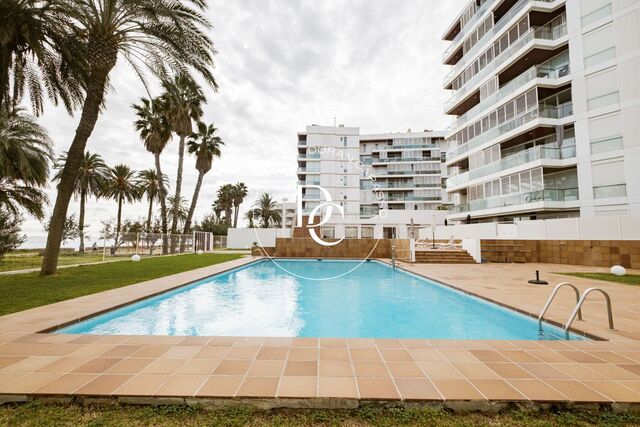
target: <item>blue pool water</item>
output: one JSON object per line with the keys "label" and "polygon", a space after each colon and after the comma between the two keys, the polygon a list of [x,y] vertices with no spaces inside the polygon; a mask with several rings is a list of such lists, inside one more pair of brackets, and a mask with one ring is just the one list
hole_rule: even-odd
{"label": "blue pool water", "polygon": [[204,336],[328,337],[488,339],[564,339],[563,331],[546,323],[540,335],[536,320],[401,270],[394,270],[388,265],[374,261],[362,263],[349,261],[311,260],[278,260],[278,266],[271,261],[260,261],[127,306],[62,329],[58,333],[83,334],[171,335]]}

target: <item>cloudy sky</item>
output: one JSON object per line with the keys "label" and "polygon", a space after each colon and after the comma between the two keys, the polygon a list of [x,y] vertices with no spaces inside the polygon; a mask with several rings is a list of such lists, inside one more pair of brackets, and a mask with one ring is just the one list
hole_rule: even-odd
{"label": "cloudy sky", "polygon": [[[310,124],[333,124],[334,119],[348,126],[359,126],[362,133],[369,133],[443,128],[451,122],[441,111],[447,95],[440,86],[447,69],[441,63],[441,55],[446,45],[440,38],[446,26],[464,6],[466,0],[431,1],[417,0],[210,0],[210,18],[214,26],[211,36],[218,51],[215,74],[220,87],[218,94],[208,90],[204,121],[214,123],[226,145],[204,182],[196,215],[196,220],[208,213],[218,187],[226,183],[245,182],[250,191],[245,210],[261,192],[270,192],[277,198],[295,199],[296,167],[296,133]],[[109,165],[124,163],[138,170],[153,167],[153,157],[143,147],[132,126],[134,115],[130,106],[146,93],[129,67],[120,61],[111,77],[113,88],[107,98],[107,108],[100,118],[88,145],[88,151],[100,153]],[[59,109],[48,108],[41,120],[55,142],[56,154],[66,150],[70,144],[78,119]],[[116,216],[116,203],[90,200],[87,209],[88,234],[98,234],[101,221]],[[177,162],[177,143],[175,139],[162,154],[163,171],[169,175],[173,192]],[[194,158],[186,158],[183,193],[190,202],[197,175]],[[137,204],[125,206],[123,217],[134,219],[146,217],[146,205]],[[32,243],[44,234],[41,224],[29,219],[24,225]],[[72,203],[69,211],[78,213],[77,203]],[[50,195],[52,205],[56,194],[52,189]]]}

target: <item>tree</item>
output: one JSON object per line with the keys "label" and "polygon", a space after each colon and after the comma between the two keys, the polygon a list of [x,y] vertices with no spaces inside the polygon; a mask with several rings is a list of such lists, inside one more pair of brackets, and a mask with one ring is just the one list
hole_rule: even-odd
{"label": "tree", "polygon": [[146,222],[146,231],[151,232],[151,225],[154,200],[159,199],[162,193],[161,188],[167,188],[168,184],[168,176],[163,175],[162,181],[158,178],[159,176],[156,170],[152,169],[148,169],[139,172],[138,177],[141,189],[144,195],[146,195],[149,204],[147,221]]}
{"label": "tree", "polygon": [[66,10],[73,3],[69,0],[5,0],[0,3],[0,68],[0,110],[10,111],[16,107],[25,94],[28,94],[35,115],[42,113],[45,98],[50,99],[56,106],[60,100],[70,113],[82,102],[83,92],[82,76],[85,70],[84,63],[77,55],[78,46],[70,36],[72,17]]}
{"label": "tree", "polygon": [[141,199],[141,190],[138,182],[136,178],[136,173],[127,166],[120,164],[111,168],[105,184],[105,196],[116,200],[118,205],[117,218],[117,223],[115,233],[115,240],[118,241],[121,230],[121,222],[122,206],[125,201],[131,203]]}
{"label": "tree", "polygon": [[[188,215],[188,203],[186,198],[182,197],[177,203],[178,207],[177,214],[175,220],[179,225],[183,225]],[[176,203],[174,200],[174,196],[168,196],[167,199],[168,204],[172,206]],[[174,221],[173,214],[174,216],[173,210],[168,210],[168,218],[170,222]]]}
{"label": "tree", "polygon": [[[178,161],[174,201],[179,201],[181,197],[182,178],[185,146],[185,141],[193,132],[192,120],[199,121],[203,113],[201,105],[207,101],[200,86],[188,75],[181,73],[175,76],[173,80],[167,80],[163,81],[162,85],[165,91],[162,96],[166,106],[166,114],[172,130],[179,136]],[[172,235],[176,233],[178,224],[176,221],[178,206],[173,204],[172,208],[173,212],[171,230]]]}
{"label": "tree", "polygon": [[204,14],[207,3],[201,0],[59,0],[64,6],[64,11],[71,19],[70,38],[83,48],[76,53],[80,62],[85,61],[87,66],[86,74],[82,83],[86,92],[82,105],[80,121],[68,152],[67,159],[62,172],[41,271],[43,275],[53,274],[56,270],[63,225],[74,186],[78,169],[85,151],[87,142],[96,124],[109,80],[109,75],[115,66],[119,56],[132,66],[138,76],[146,83],[142,67],[147,67],[152,73],[165,80],[169,74],[186,73],[195,69],[213,88],[217,87],[212,72],[214,50],[212,43],[204,31],[212,28]]}
{"label": "tree", "polygon": [[[67,241],[75,239],[80,236],[79,225],[78,221],[76,221],[75,214],[72,214],[65,219],[64,227],[63,232],[61,244],[64,245]],[[50,227],[50,221],[44,225],[44,230],[48,231]]]}
{"label": "tree", "polygon": [[196,164],[195,166],[198,171],[198,176],[191,203],[184,225],[183,233],[186,234],[190,233],[191,224],[197,203],[204,176],[207,173],[211,170],[214,157],[220,157],[221,153],[220,148],[224,143],[221,138],[215,135],[217,129],[211,125],[207,125],[202,122],[198,122],[198,132],[191,135],[188,144],[188,153],[196,155]]}
{"label": "tree", "polygon": [[4,254],[20,246],[26,240],[26,236],[21,235],[21,230],[22,218],[5,209],[0,207],[0,260],[3,258]]}
{"label": "tree", "polygon": [[47,198],[43,188],[47,185],[49,174],[49,162],[52,157],[51,147],[52,143],[44,129],[36,123],[31,116],[24,114],[22,110],[15,110],[10,112],[4,109],[0,109],[0,208],[5,208],[14,215],[18,215],[21,208],[38,219],[43,219]]}
{"label": "tree", "polygon": [[260,197],[254,204],[255,217],[260,220],[262,228],[268,228],[274,225],[280,225],[282,219],[277,203],[270,194],[265,192]]}
{"label": "tree", "polygon": [[255,210],[251,209],[245,213],[245,219],[247,219],[249,228],[255,228],[255,224],[254,221],[256,218],[256,214]]}
{"label": "tree", "polygon": [[198,231],[209,232],[217,236],[227,235],[229,226],[225,223],[221,223],[215,215],[210,213],[204,217],[201,223],[197,223],[193,226],[194,231]]}
{"label": "tree", "polygon": [[231,227],[232,222],[233,196],[233,184],[225,184],[218,189],[216,203],[218,207],[225,213],[225,222]]}
{"label": "tree", "polygon": [[[169,141],[171,134],[169,123],[165,115],[165,106],[161,98],[157,98],[150,100],[142,97],[140,105],[132,105],[138,117],[134,124],[146,149],[154,155],[156,176],[164,176],[161,167],[160,156]],[[167,238],[168,228],[168,223],[166,201],[166,195],[167,193],[164,180],[158,180],[159,188],[158,198],[160,202],[160,213],[163,237],[163,254],[168,254],[168,242]]]}
{"label": "tree", "polygon": [[232,195],[233,202],[234,208],[234,216],[233,227],[237,228],[238,217],[239,215],[239,208],[244,199],[248,194],[248,190],[246,185],[242,182],[238,182],[233,186]]}
{"label": "tree", "polygon": [[[109,169],[99,154],[86,152],[79,169],[76,182],[75,193],[80,202],[80,211],[78,223],[78,229],[80,242],[79,247],[79,252],[84,254],[85,246],[84,240],[85,216],[85,206],[87,197],[93,196],[97,199],[102,196],[104,189],[106,179]],[[57,159],[55,166],[58,170],[52,179],[59,182],[61,171],[61,165],[66,162],[66,152]]]}

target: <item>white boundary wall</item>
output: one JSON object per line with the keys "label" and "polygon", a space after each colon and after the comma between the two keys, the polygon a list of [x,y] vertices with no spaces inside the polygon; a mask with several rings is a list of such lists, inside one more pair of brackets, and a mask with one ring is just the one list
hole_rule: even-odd
{"label": "white boundary wall", "polygon": [[[452,236],[457,239],[511,239],[534,240],[640,240],[640,216],[610,216],[604,217],[575,218],[529,221],[524,221],[511,224],[495,223],[486,223],[446,226],[437,226],[435,235],[436,239],[448,239]],[[431,238],[431,228],[420,228],[419,235],[421,239]]]}
{"label": "white boundary wall", "polygon": [[275,247],[276,242],[276,238],[282,238],[291,237],[291,229],[273,228],[243,228],[239,229],[229,228],[227,238],[227,248],[236,249],[240,249],[251,248],[255,242],[264,247]]}

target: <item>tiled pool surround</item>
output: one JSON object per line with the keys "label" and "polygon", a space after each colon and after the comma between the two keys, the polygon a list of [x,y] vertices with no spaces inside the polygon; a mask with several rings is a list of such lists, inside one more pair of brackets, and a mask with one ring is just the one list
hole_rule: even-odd
{"label": "tiled pool surround", "polygon": [[[576,325],[612,341],[463,341],[441,340],[267,338],[66,335],[36,332],[51,329],[246,263],[252,259],[243,259],[22,312],[0,318],[0,398],[4,401],[23,401],[34,397],[103,398],[134,402],[200,402],[231,403],[246,401],[265,406],[354,406],[363,401],[377,400],[434,402],[452,406],[492,408],[505,402],[553,404],[600,403],[624,409],[640,401],[640,326],[638,313],[640,290],[631,286],[597,283],[609,291],[613,299],[617,330],[613,334],[607,330],[603,302],[595,298],[584,307],[585,322]],[[457,288],[534,314],[544,303],[551,288],[530,287],[521,283],[530,270],[539,269],[553,284],[567,278],[550,272],[586,270],[582,268],[552,265],[495,265],[454,266],[404,266],[409,270],[453,285]],[[549,314],[550,319],[561,323],[572,304],[573,294],[561,295]],[[570,280],[582,290],[595,282],[580,279]]]}

